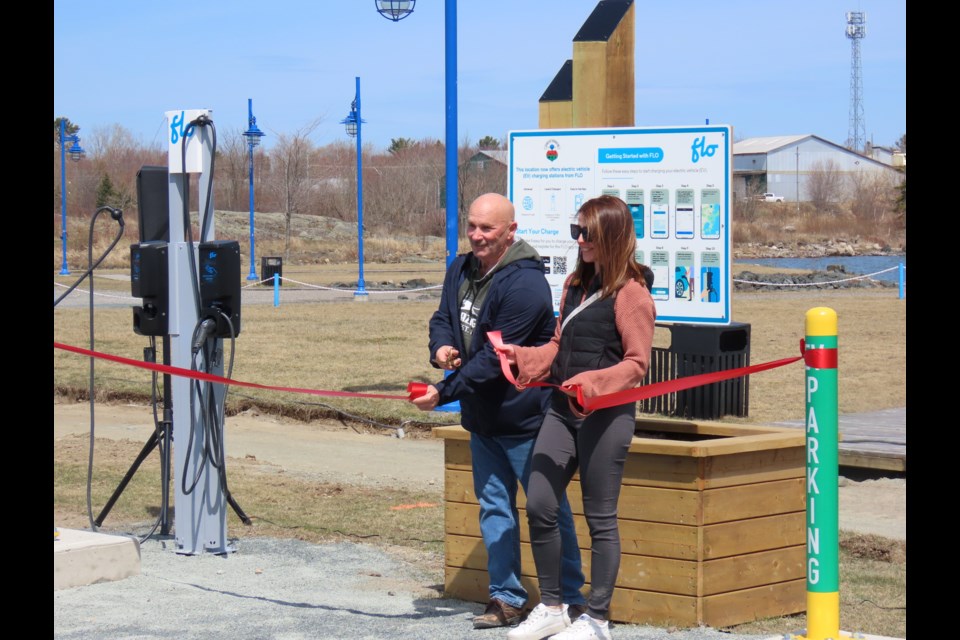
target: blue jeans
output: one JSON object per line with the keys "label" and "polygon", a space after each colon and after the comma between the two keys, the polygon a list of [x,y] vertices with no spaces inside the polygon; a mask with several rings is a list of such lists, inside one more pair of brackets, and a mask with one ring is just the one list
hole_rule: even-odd
{"label": "blue jeans", "polygon": [[[525,605],[528,595],[520,581],[521,567],[519,519],[516,501],[518,482],[527,492],[531,466],[531,456],[536,436],[503,437],[486,437],[472,432],[470,442],[475,493],[480,505],[480,529],[488,555],[489,594],[491,599],[495,597],[512,606],[519,608]],[[581,589],[585,582],[581,567],[581,559],[569,503],[564,494],[558,517],[558,523],[562,544],[561,588],[563,603],[585,605]]]}

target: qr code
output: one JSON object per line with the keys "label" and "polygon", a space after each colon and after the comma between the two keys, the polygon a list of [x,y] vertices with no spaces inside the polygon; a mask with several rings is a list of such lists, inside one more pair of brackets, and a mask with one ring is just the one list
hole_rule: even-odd
{"label": "qr code", "polygon": [[567,257],[562,257],[556,256],[552,258],[553,262],[553,270],[554,274],[561,275],[567,275]]}

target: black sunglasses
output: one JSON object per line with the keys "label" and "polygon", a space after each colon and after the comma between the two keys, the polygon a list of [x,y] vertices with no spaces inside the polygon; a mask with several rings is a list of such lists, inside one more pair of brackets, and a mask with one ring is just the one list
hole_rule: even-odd
{"label": "black sunglasses", "polygon": [[590,242],[590,238],[588,228],[584,226],[582,227],[577,224],[570,224],[570,230],[571,236],[573,240],[577,240],[582,234],[584,242]]}

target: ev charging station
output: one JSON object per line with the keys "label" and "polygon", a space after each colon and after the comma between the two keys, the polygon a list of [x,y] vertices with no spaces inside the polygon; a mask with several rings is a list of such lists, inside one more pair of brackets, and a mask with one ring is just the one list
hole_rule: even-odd
{"label": "ev charging station", "polygon": [[[222,377],[224,373],[224,338],[234,339],[240,332],[240,250],[237,241],[216,241],[213,200],[213,169],[216,135],[209,109],[166,111],[169,137],[166,195],[160,188],[150,195],[156,219],[166,213],[168,220],[144,220],[144,212],[150,209],[141,193],[141,243],[131,247],[131,279],[133,296],[143,298],[143,306],[134,307],[134,330],[139,334],[164,337],[164,364]],[[165,420],[176,444],[174,470],[177,553],[195,554],[201,551],[225,553],[235,550],[227,543],[226,506],[233,506],[244,521],[248,519],[233,501],[226,486],[223,411],[226,385],[176,375],[165,377]],[[194,239],[190,216],[190,182],[192,174],[198,174],[197,224],[200,237]],[[144,228],[157,230],[152,237],[144,237]],[[168,206],[157,208],[156,203],[165,200]]]}

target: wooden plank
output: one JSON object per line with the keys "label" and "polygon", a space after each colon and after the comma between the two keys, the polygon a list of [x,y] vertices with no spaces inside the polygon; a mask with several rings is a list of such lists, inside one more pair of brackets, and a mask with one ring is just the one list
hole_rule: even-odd
{"label": "wooden plank", "polygon": [[[445,522],[445,535],[463,535],[480,537],[479,524],[479,505],[473,505],[456,502],[446,502],[444,518]],[[522,518],[521,523],[521,539],[526,535],[530,539]]]}
{"label": "wooden plank", "polygon": [[701,472],[700,461],[696,458],[686,456],[654,454],[648,453],[634,452],[629,454],[625,463],[623,485],[649,486],[653,487],[695,490],[700,486],[700,476]]}
{"label": "wooden plank", "polygon": [[447,535],[445,542],[445,554],[444,561],[446,566],[466,568],[485,571],[487,567],[488,555],[481,538],[471,536]]}
{"label": "wooden plank", "polygon": [[621,490],[618,506],[619,518],[673,524],[700,525],[700,492],[695,491],[624,485]]}
{"label": "wooden plank", "polygon": [[474,494],[472,472],[471,470],[456,470],[446,469],[444,476],[444,492],[445,500],[452,502],[469,503],[477,504],[477,500]]}
{"label": "wooden plank", "polygon": [[547,102],[543,101],[539,102],[539,111],[538,128],[542,129],[565,128],[572,128],[572,100],[564,101],[551,101]]}
{"label": "wooden plank", "polygon": [[801,477],[785,480],[752,484],[726,488],[710,489],[703,492],[703,524],[710,524],[806,510],[806,493],[805,478]]}
{"label": "wooden plank", "polygon": [[[618,521],[622,553],[626,553],[684,560],[698,560],[698,527],[693,526],[646,522],[622,519]],[[582,540],[589,540],[589,532],[584,518],[582,521],[584,529],[580,529],[580,521],[575,518],[579,537],[583,546]]]}
{"label": "wooden plank", "polygon": [[446,440],[465,440],[469,441],[470,437],[470,433],[460,426],[444,426],[442,427],[433,427],[431,431],[433,437]]}
{"label": "wooden plank", "polygon": [[757,552],[797,545],[805,544],[805,527],[806,511],[704,526],[702,530],[702,540],[703,560],[708,560]]}
{"label": "wooden plank", "polygon": [[906,459],[905,454],[893,453],[885,453],[861,451],[849,451],[841,448],[839,451],[839,465],[844,466],[906,473]]}
{"label": "wooden plank", "polygon": [[[839,441],[839,462],[841,466],[874,469],[906,473],[906,407],[900,407],[864,413],[840,415],[838,421]],[[793,428],[801,432],[806,429],[805,420],[780,422],[775,425]]]}
{"label": "wooden plank", "polygon": [[806,611],[806,578],[705,597],[702,603],[702,624],[717,628],[748,622],[764,618],[801,613]]}
{"label": "wooden plank", "polygon": [[727,592],[762,586],[805,578],[806,563],[807,559],[805,544],[797,546],[709,561],[702,563],[702,585],[701,595],[707,596]]}
{"label": "wooden plank", "polygon": [[692,434],[725,437],[771,433],[779,433],[789,428],[782,425],[760,425],[740,424],[703,420],[694,421],[661,417],[649,417],[645,416],[636,418],[636,430],[643,431],[682,434]]}
{"label": "wooden plank", "polygon": [[472,470],[472,457],[468,440],[462,440],[450,439],[445,441],[444,446],[444,464],[447,469]]}
{"label": "wooden plank", "polygon": [[615,588],[611,599],[610,619],[615,622],[651,625],[665,627],[673,626],[690,627],[698,625],[698,615],[697,611],[698,597],[667,594],[629,589]]}
{"label": "wooden plank", "polygon": [[703,489],[715,488],[801,477],[805,477],[805,448],[801,446],[784,449],[775,449],[719,456],[704,460]]}

